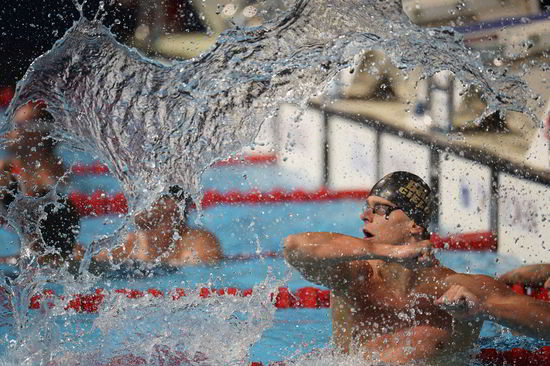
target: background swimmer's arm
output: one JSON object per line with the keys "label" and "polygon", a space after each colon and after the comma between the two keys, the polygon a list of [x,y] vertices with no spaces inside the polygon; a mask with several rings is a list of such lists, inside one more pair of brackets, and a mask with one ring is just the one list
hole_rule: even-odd
{"label": "background swimmer's arm", "polygon": [[508,272],[498,278],[508,284],[514,284],[519,283],[530,286],[545,286],[546,288],[550,288],[550,264],[537,264],[531,265],[523,266]]}
{"label": "background swimmer's arm", "polygon": [[180,266],[188,264],[193,264],[200,262],[210,264],[217,264],[223,257],[223,252],[220,244],[216,236],[212,233],[206,230],[200,229],[190,229],[186,235],[177,242],[176,250],[177,252],[176,258],[168,260],[170,264],[176,266]]}
{"label": "background swimmer's arm", "polygon": [[127,240],[124,244],[113,249],[102,249],[98,254],[93,257],[95,261],[111,261],[109,260],[120,261],[132,257],[131,255],[134,248],[135,241],[137,240],[135,234],[131,233],[128,236]]}
{"label": "background swimmer's arm", "polygon": [[304,277],[313,282],[321,284],[332,288],[347,287],[351,278],[362,275],[366,278],[368,274],[372,271],[367,263],[360,265],[356,261],[377,259],[400,262],[415,259],[423,255],[429,247],[429,242],[424,242],[399,246],[387,244],[376,244],[371,241],[341,234],[324,232],[307,232],[288,236],[284,241],[284,250],[285,258],[289,264],[298,269]]}
{"label": "background swimmer's arm", "polygon": [[220,244],[216,236],[212,233],[208,231],[204,230],[199,230],[200,236],[199,246],[197,250],[199,257],[202,262],[210,264],[214,264],[218,263],[223,257],[223,252]]}
{"label": "background swimmer's arm", "polygon": [[550,340],[550,303],[538,300],[528,296],[516,294],[502,282],[488,276],[476,275],[457,274],[448,277],[445,282],[450,285],[445,293],[435,301],[456,318],[465,320],[470,319],[490,320],[530,336]]}

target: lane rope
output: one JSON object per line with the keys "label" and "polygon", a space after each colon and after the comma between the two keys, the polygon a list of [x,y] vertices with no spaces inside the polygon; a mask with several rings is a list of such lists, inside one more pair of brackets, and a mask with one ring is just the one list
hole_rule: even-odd
{"label": "lane rope", "polygon": [[[532,351],[521,348],[514,348],[507,350],[498,350],[494,348],[481,349],[479,353],[471,357],[485,366],[546,366],[550,365],[550,346],[544,346],[540,348]],[[186,352],[178,351],[172,351],[168,346],[158,345],[154,345],[154,354],[151,355],[152,358],[158,358],[161,364],[179,365],[196,364],[200,364],[208,360],[207,355],[201,352],[197,352],[193,355]],[[113,357],[108,360],[105,366],[121,365],[134,366],[148,365],[150,361],[144,357],[135,355],[130,353]],[[290,366],[295,363],[292,361],[270,361],[266,366]],[[247,363],[248,366],[264,366],[265,364],[259,361],[252,361]]]}
{"label": "lane rope", "polygon": [[[513,349],[503,351],[491,348],[482,349],[479,354],[472,357],[479,361],[484,365],[491,366],[546,366],[550,365],[550,346],[544,346],[536,350],[531,351],[521,348],[511,348]],[[282,361],[276,362],[269,362],[267,366],[284,366],[288,363]],[[262,362],[254,361],[249,363],[249,366],[265,366]],[[293,365],[290,362],[288,365]]]}
{"label": "lane rope", "polygon": [[[124,296],[129,299],[137,299],[145,297],[161,297],[173,300],[177,300],[194,292],[198,292],[199,298],[206,298],[214,296],[233,296],[246,297],[252,295],[253,289],[240,289],[232,287],[219,289],[203,287],[194,291],[177,288],[173,290],[165,291],[154,288],[150,288],[144,291],[135,289],[117,289],[110,291],[99,288],[90,294],[56,295],[54,290],[48,289],[31,297],[29,305],[29,309],[40,309],[43,303],[50,307],[54,307],[56,299],[66,303],[64,310],[73,310],[79,313],[93,313],[98,311],[106,296]],[[310,286],[297,289],[293,291],[285,287],[279,287],[276,292],[270,294],[270,299],[277,309],[320,308],[330,308],[330,290]],[[533,297],[543,301],[550,301],[549,289],[540,288],[527,288],[520,284],[510,286],[516,293]]]}
{"label": "lane rope", "polygon": [[[221,204],[228,204],[232,205],[245,204],[260,204],[294,202],[328,201],[348,199],[359,200],[364,199],[368,194],[369,190],[354,190],[332,191],[321,189],[314,191],[297,190],[287,191],[280,189],[275,189],[268,191],[251,191],[247,192],[235,191],[222,192],[215,190],[209,190],[205,191],[200,205],[205,209]],[[109,194],[101,190],[97,190],[90,195],[85,193],[75,191],[69,193],[69,198],[76,208],[81,216],[98,216],[108,214],[124,214],[128,213],[128,203],[123,193]]]}
{"label": "lane rope", "polygon": [[[232,157],[217,161],[212,164],[213,167],[220,167],[246,165],[272,165],[277,163],[277,156],[274,154],[265,154],[261,155],[244,155]],[[106,175],[110,174],[109,167],[105,164],[96,161],[89,163],[83,163],[77,162],[70,167],[71,172],[76,175]]]}
{"label": "lane rope", "polygon": [[[219,205],[263,204],[291,202],[331,201],[347,199],[360,200],[369,195],[367,190],[331,191],[324,189],[313,191],[296,190],[288,191],[275,189],[267,192],[254,191],[250,192],[231,191],[227,192],[220,192],[216,190],[208,190],[204,194],[201,204],[204,209]],[[77,192],[70,192],[69,198],[82,217],[91,216],[99,216],[109,214],[125,214],[129,211],[126,199],[122,193],[109,195],[99,190],[90,195]],[[475,233],[456,234],[446,237],[442,237],[437,234],[432,234],[431,240],[435,248],[458,250],[489,250],[496,251],[497,247],[496,236],[489,232],[479,232]]]}

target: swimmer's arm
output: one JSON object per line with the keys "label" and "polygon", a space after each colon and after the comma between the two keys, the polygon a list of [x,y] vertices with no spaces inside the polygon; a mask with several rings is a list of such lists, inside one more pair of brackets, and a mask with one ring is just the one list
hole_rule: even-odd
{"label": "swimmer's arm", "polygon": [[498,294],[491,296],[484,301],[483,307],[490,320],[498,323],[529,336],[546,340],[550,340],[550,303],[540,300],[535,299],[529,296],[517,294],[513,292],[504,296]]}
{"label": "swimmer's arm", "polygon": [[72,252],[73,258],[74,260],[78,260],[79,261],[83,259],[85,254],[85,249],[80,243],[76,243],[73,249],[73,254]]}
{"label": "swimmer's arm", "polygon": [[201,234],[201,244],[198,250],[198,254],[201,261],[202,262],[210,264],[214,264],[218,263],[223,257],[223,252],[220,244],[216,236],[212,233],[208,231],[204,230],[200,230]]}
{"label": "swimmer's arm", "polygon": [[436,300],[436,304],[443,305],[456,305],[461,302],[465,302],[465,306],[458,310],[454,308],[448,312],[460,319],[469,319],[490,320],[532,337],[550,340],[550,303],[515,293],[504,283],[488,276],[476,275],[457,274],[449,277],[445,282],[450,285],[445,293],[440,298]]}
{"label": "swimmer's arm", "polygon": [[399,262],[418,258],[425,254],[431,247],[430,241],[425,241],[403,245],[398,245],[375,243],[367,239],[363,239],[342,234],[327,232],[306,232],[287,236],[284,241],[284,251],[285,257],[290,264],[304,262],[331,264],[346,262],[357,260],[371,260],[376,259],[388,261]]}
{"label": "swimmer's arm", "polygon": [[128,236],[127,241],[122,245],[110,250],[102,249],[98,254],[93,257],[96,261],[113,261],[117,262],[126,259],[131,258],[132,252],[134,247],[134,243],[136,239],[135,234],[131,233]]}
{"label": "swimmer's arm", "polygon": [[[284,255],[289,264],[297,269],[310,281],[332,287],[336,287],[343,282],[349,281],[349,278],[362,273],[357,273],[357,266],[355,261],[361,261],[377,259],[399,262],[420,257],[430,244],[425,242],[400,246],[385,244],[376,244],[371,241],[341,234],[326,232],[308,232],[287,236],[284,241]],[[361,270],[363,275],[370,273],[371,269],[366,267]]]}
{"label": "swimmer's arm", "polygon": [[[284,239],[284,256],[288,263],[299,271],[308,280],[314,283],[326,286],[332,289],[344,289],[349,286],[353,276],[350,264],[351,257],[358,254],[363,251],[361,248],[364,244],[360,239],[346,236],[341,234],[331,233],[310,232],[291,235]],[[367,274],[373,272],[368,263],[365,263],[362,268],[366,269]],[[364,276],[362,277],[368,278],[371,276]]]}
{"label": "swimmer's arm", "polygon": [[525,285],[550,288],[550,264],[535,264],[531,265],[523,266],[514,270],[508,272],[504,274],[498,278],[508,284],[513,284],[520,283]]}
{"label": "swimmer's arm", "polygon": [[217,264],[223,257],[223,252],[220,244],[216,236],[212,233],[208,231],[200,229],[191,229],[187,235],[186,235],[178,241],[177,250],[179,252],[176,258],[169,260],[170,265],[180,266],[188,264],[193,264],[199,261],[208,264]]}

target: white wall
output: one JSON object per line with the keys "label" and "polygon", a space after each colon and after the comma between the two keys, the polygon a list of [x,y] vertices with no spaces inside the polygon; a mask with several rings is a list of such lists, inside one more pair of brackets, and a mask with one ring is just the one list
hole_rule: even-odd
{"label": "white wall", "polygon": [[385,133],[381,134],[381,145],[380,160],[382,176],[395,171],[407,171],[415,174],[419,176],[428,183],[429,179],[430,151],[426,146],[415,143],[409,140]]}
{"label": "white wall", "polygon": [[510,254],[523,260],[527,263],[539,263],[543,262],[550,263],[550,187],[525,181],[502,173],[499,177],[500,182],[499,215],[499,253]]}
{"label": "white wall", "polygon": [[486,231],[490,230],[490,196],[491,192],[490,179],[490,168],[452,154],[440,154],[440,174],[439,179],[440,185],[439,189],[440,193],[440,232],[444,235],[449,233]]}
{"label": "white wall", "polygon": [[376,133],[373,129],[354,123],[342,118],[336,117],[331,117],[329,123],[329,133],[328,137],[330,169],[329,174],[330,179],[329,184],[332,189],[370,189],[377,181],[377,170],[376,151],[375,147],[376,141]]}
{"label": "white wall", "polygon": [[279,116],[279,121],[277,134],[278,156],[278,161],[281,166],[294,172],[296,175],[304,184],[303,188],[317,188],[321,185],[323,177],[322,157],[324,148],[321,143],[323,134],[322,116],[320,112],[309,109],[305,110],[293,105],[284,105],[280,107]]}

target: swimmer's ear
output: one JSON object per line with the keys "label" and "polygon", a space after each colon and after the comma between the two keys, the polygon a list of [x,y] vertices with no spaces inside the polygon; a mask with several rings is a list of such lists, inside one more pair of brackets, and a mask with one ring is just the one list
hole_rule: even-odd
{"label": "swimmer's ear", "polygon": [[410,230],[412,235],[421,235],[425,231],[424,227],[423,227],[419,225],[415,222],[411,220],[412,222],[412,224]]}

